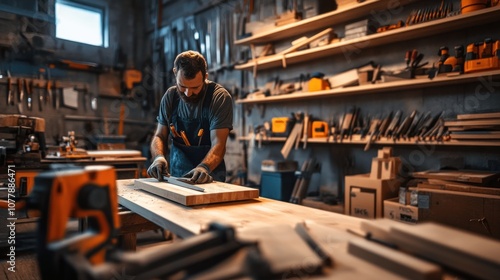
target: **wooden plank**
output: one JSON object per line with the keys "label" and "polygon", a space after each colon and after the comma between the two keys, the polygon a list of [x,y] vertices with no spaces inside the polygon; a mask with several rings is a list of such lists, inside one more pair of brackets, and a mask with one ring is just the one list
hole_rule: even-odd
{"label": "wooden plank", "polygon": [[466,127],[467,126],[484,126],[488,125],[492,126],[496,126],[500,125],[500,118],[496,118],[494,119],[490,119],[472,120],[468,120],[450,121],[446,121],[444,122],[444,126],[462,126]]}
{"label": "wooden plank", "polygon": [[500,173],[490,172],[492,171],[467,170],[440,170],[436,171],[430,171],[414,172],[410,175],[415,178],[438,179],[445,180],[463,182],[476,183],[486,185],[484,184],[498,185],[498,178],[500,177]]}
{"label": "wooden plank", "polygon": [[333,28],[328,28],[324,30],[303,41],[284,50],[276,54],[277,55],[283,55],[294,51],[300,48],[301,47],[306,45],[312,42],[313,41],[318,39],[328,34],[333,32]]}
{"label": "wooden plank", "polygon": [[500,260],[499,256],[500,248],[500,243],[497,241],[434,223],[425,223],[415,226],[400,224],[391,228],[391,236],[393,240],[401,249],[460,271],[464,272],[481,279],[497,279],[500,274]]}
{"label": "wooden plank", "polygon": [[420,183],[417,185],[418,189],[436,189],[454,191],[467,192],[485,194],[496,195],[500,195],[500,188],[485,187],[481,187],[473,185],[467,184],[463,184],[456,182],[450,182],[445,180],[433,179],[428,179],[429,183]]}
{"label": "wooden plank", "polygon": [[140,157],[142,156],[141,151],[135,150],[128,150],[124,149],[126,150],[93,150],[87,151],[87,154],[92,157],[97,158],[111,158],[130,157]]}
{"label": "wooden plank", "polygon": [[451,139],[462,140],[488,140],[486,139],[495,140],[500,140],[500,131],[465,131],[461,132],[454,132],[450,134]]}
{"label": "wooden plank", "polygon": [[187,206],[226,202],[252,199],[259,197],[259,190],[252,188],[235,185],[222,182],[216,182],[200,185],[196,185],[204,188],[206,192],[201,192],[189,189],[165,182],[160,182],[153,178],[145,178],[135,180],[135,185],[144,190],[173,201]]}
{"label": "wooden plank", "polygon": [[404,253],[376,243],[374,242],[362,239],[353,239],[349,241],[348,252],[356,256],[383,268],[398,274],[407,279],[442,279],[442,272],[439,266]]}
{"label": "wooden plank", "polygon": [[[249,241],[258,242],[259,250],[262,256],[266,259],[272,274],[276,275],[285,273],[291,276],[295,274],[293,271],[299,269],[307,270],[308,274],[316,272],[322,267],[323,262],[320,258],[301,238],[290,225],[277,224],[278,225],[252,229],[238,232],[238,238]],[[307,263],[303,262],[307,259]]]}
{"label": "wooden plank", "polygon": [[457,115],[457,119],[460,120],[482,119],[495,118],[500,118],[500,112],[492,112],[490,113],[486,113],[468,114],[461,114]]}

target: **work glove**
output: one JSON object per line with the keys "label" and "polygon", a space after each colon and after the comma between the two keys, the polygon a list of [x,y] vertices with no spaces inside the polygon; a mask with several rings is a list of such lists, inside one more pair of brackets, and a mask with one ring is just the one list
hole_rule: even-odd
{"label": "work glove", "polygon": [[147,174],[151,177],[155,178],[159,181],[164,181],[162,176],[170,176],[169,172],[168,174],[168,169],[169,165],[167,161],[164,156],[157,156],[149,167],[147,171]]}
{"label": "work glove", "polygon": [[205,167],[201,165],[199,165],[184,175],[183,177],[187,178],[191,178],[189,180],[194,183],[196,184],[209,183],[213,181],[213,177],[209,174],[209,170]]}

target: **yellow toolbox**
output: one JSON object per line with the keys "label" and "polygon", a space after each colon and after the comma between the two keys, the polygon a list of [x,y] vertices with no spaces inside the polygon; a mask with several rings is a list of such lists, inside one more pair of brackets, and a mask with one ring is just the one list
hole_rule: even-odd
{"label": "yellow toolbox", "polygon": [[273,118],[272,119],[272,123],[271,128],[272,136],[281,137],[287,137],[290,132],[293,125],[293,120],[289,117],[275,117]]}
{"label": "yellow toolbox", "polygon": [[322,78],[311,78],[309,81],[308,88],[309,86],[308,91],[318,91],[331,89],[328,81]]}

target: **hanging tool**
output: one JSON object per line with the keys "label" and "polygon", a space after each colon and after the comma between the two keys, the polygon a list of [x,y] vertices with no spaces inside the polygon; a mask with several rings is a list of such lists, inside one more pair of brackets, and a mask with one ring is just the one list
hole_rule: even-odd
{"label": "hanging tool", "polygon": [[51,83],[49,79],[46,81],[45,90],[45,104],[50,104],[50,103],[52,100],[52,94]]}
{"label": "hanging tool", "polygon": [[17,81],[18,100],[18,104],[19,102],[21,105],[24,100],[24,80],[20,78],[18,78]]}
{"label": "hanging tool", "polygon": [[393,135],[393,139],[395,140],[399,140],[400,137],[404,135],[408,131],[410,127],[413,122],[414,117],[416,116],[417,112],[415,109],[410,115],[405,118],[399,126],[396,131]]}
{"label": "hanging tool", "polygon": [[421,117],[420,116],[417,111],[407,131],[404,133],[403,138],[405,140],[410,138],[414,136],[416,128],[418,124]]}
{"label": "hanging tool", "polygon": [[52,95],[50,79],[51,79],[50,74],[50,70],[48,67],[45,71],[46,75],[46,81],[44,95],[44,105],[50,104],[52,100]]}
{"label": "hanging tool", "polygon": [[409,67],[410,69],[410,64],[411,60],[412,52],[413,51],[409,50],[407,52],[406,50],[405,56],[405,60],[407,70]]}
{"label": "hanging tool", "polygon": [[428,131],[432,129],[436,123],[439,118],[444,114],[444,111],[434,116],[436,117],[429,117],[426,121],[422,123],[422,127],[420,128],[419,133],[418,135],[420,139],[423,139]]}
{"label": "hanging tool", "polygon": [[53,104],[55,109],[58,110],[60,106],[61,100],[60,102],[61,94],[60,90],[57,86],[57,82],[55,82],[53,83],[54,89],[53,93],[54,95],[53,102],[55,103]]}
{"label": "hanging tool", "polygon": [[392,119],[393,114],[392,110],[381,122],[378,130],[376,134],[375,140],[379,140],[381,136],[384,136],[387,129]]}
{"label": "hanging tool", "polygon": [[360,112],[360,108],[355,107],[354,110],[353,116],[351,122],[349,129],[348,136],[349,140],[351,141],[358,122]]}
{"label": "hanging tool", "polygon": [[88,92],[88,87],[86,84],[82,90],[83,94],[83,108],[85,112],[87,112],[87,108],[89,103]]}
{"label": "hanging tool", "polygon": [[376,118],[371,121],[371,122],[367,137],[367,141],[365,147],[364,146],[364,151],[366,151],[370,149],[371,144],[374,139],[376,139],[377,131],[378,131],[381,124],[381,123],[380,119]]}
{"label": "hanging tool", "polygon": [[351,108],[349,112],[344,114],[343,120],[340,127],[340,142],[342,142],[344,138],[344,136],[348,135],[353,121],[356,109],[354,106],[353,108]]}
{"label": "hanging tool", "polygon": [[24,81],[24,83],[26,91],[27,99],[26,97],[27,102],[27,106],[29,111],[32,111],[32,81],[31,81],[28,83],[25,78]]}
{"label": "hanging tool", "polygon": [[415,124],[415,128],[412,132],[412,134],[410,137],[418,137],[421,132],[424,123],[426,123],[431,117],[431,113],[429,110],[426,114],[419,118],[419,119],[416,125]]}
{"label": "hanging tool", "polygon": [[393,136],[393,134],[400,120],[402,114],[402,110],[398,110],[392,119],[391,123],[390,123],[385,132],[384,136],[388,138]]}
{"label": "hanging tool", "polygon": [[38,101],[38,108],[40,112],[43,111],[44,96],[44,92],[43,88],[41,88],[37,87]]}
{"label": "hanging tool", "polygon": [[12,78],[9,70],[7,70],[7,104],[12,106],[15,105],[14,100],[14,94],[12,88]]}

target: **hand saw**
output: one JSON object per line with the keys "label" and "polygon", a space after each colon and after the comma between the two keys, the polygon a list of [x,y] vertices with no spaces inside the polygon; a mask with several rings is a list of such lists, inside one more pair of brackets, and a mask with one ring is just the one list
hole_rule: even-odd
{"label": "hand saw", "polygon": [[206,189],[197,186],[186,178],[181,178],[170,176],[171,177],[163,176],[164,181],[178,186],[194,190],[202,192],[206,191],[204,190]]}

